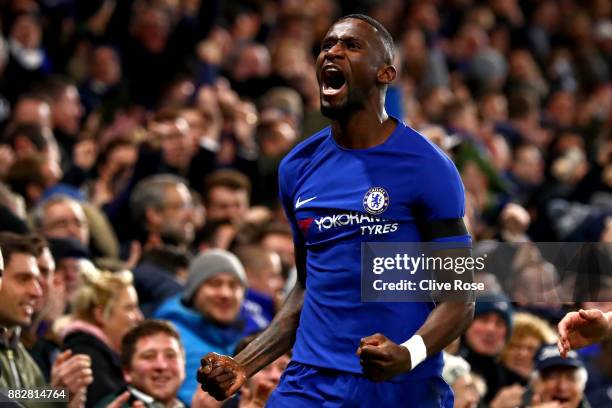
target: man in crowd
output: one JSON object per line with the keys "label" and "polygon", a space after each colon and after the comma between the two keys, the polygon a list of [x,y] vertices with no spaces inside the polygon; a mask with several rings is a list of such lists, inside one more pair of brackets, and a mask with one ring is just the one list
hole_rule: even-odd
{"label": "man in crowd", "polygon": [[192,216],[193,202],[191,194],[183,179],[170,175],[154,175],[139,182],[131,196],[130,205],[134,221],[145,228],[143,242],[153,247],[161,246],[165,243],[172,244],[185,248],[194,240],[194,225]]}
{"label": "man in crowd", "polygon": [[588,377],[588,374],[582,362],[575,351],[569,351],[565,359],[561,356],[555,344],[549,344],[540,348],[535,358],[535,366],[534,389],[535,393],[534,398],[533,405],[558,403],[562,408],[590,408],[590,405],[586,399],[584,392]]}
{"label": "man in crowd", "polygon": [[181,408],[185,405],[178,400],[178,391],[185,377],[185,352],[179,334],[171,323],[159,320],[144,320],[126,334],[122,340],[121,359],[125,381],[128,385],[128,391],[123,393],[118,396],[114,395],[101,401],[98,407],[106,408],[109,401],[113,399],[113,403],[124,402],[123,406],[128,407],[136,401],[140,401],[147,407]]}
{"label": "man in crowd", "polygon": [[[49,386],[40,370],[21,342],[20,335],[22,328],[31,324],[36,305],[42,295],[42,290],[39,282],[40,274],[36,260],[38,253],[30,238],[3,232],[0,236],[0,247],[4,256],[5,266],[0,294],[0,326],[7,328],[0,341],[0,369],[2,373],[0,380],[0,390],[20,388],[40,388]],[[77,407],[86,397],[86,388],[92,380],[90,361],[85,355],[71,355],[71,351],[66,351],[57,357],[51,369],[51,386],[68,388],[70,395],[71,405]]]}
{"label": "man in crowd", "polygon": [[[244,269],[237,257],[229,252],[217,248],[202,253],[193,259],[190,265],[188,277],[182,294],[169,299],[163,303],[154,315],[156,318],[169,320],[174,324],[180,334],[186,351],[186,363],[187,373],[194,373],[200,365],[201,356],[209,352],[231,354],[241,338],[263,327],[257,325],[256,320],[248,316],[248,312],[243,309],[243,305],[247,281]],[[189,403],[198,386],[194,375],[188,375],[179,392],[180,399],[185,403]]]}
{"label": "man in crowd", "polygon": [[238,224],[244,220],[249,209],[250,205],[251,184],[248,178],[239,172],[232,170],[219,170],[209,175],[205,182],[205,205],[207,209],[207,220],[214,220],[223,219],[227,218]]}
{"label": "man in crowd", "polygon": [[70,197],[63,195],[56,195],[38,206],[34,212],[33,220],[36,230],[48,238],[69,238],[76,239],[82,245],[86,247],[89,245],[90,235],[88,221],[80,203]]}
{"label": "man in crowd", "polygon": [[39,235],[31,235],[31,240],[37,251],[37,264],[40,274],[39,281],[43,295],[38,299],[32,319],[32,323],[22,335],[23,341],[31,355],[41,370],[46,380],[50,380],[51,369],[53,360],[60,350],[58,341],[54,338],[52,327],[54,321],[64,313],[66,305],[63,278],[55,274],[56,264],[50,250],[48,242]]}
{"label": "man in crowd", "polygon": [[62,165],[66,169],[70,166],[74,148],[78,141],[78,138],[81,127],[81,119],[83,115],[83,108],[80,102],[80,97],[76,86],[70,81],[61,77],[54,76],[46,79],[41,89],[41,93],[45,96],[50,103],[51,116],[53,131],[59,145],[62,156]]}
{"label": "man in crowd", "polygon": [[[134,219],[140,226],[143,236],[139,237],[147,249],[161,251],[178,251],[187,254],[194,237],[193,206],[192,196],[183,179],[172,175],[155,175],[144,179],[138,183],[131,197],[130,206]],[[166,299],[177,294],[182,290],[182,285],[176,280],[176,271],[167,265],[145,259],[134,268],[134,285],[144,306],[143,311],[147,316],[151,315],[155,308]]]}
{"label": "man in crowd", "polygon": [[256,245],[246,245],[236,249],[236,253],[243,265],[245,269],[249,286],[246,294],[247,304],[260,309],[260,313],[267,319],[266,327],[274,316],[282,298],[282,292],[284,281],[282,276],[281,263],[279,255],[272,251]]}
{"label": "man in crowd", "polygon": [[[487,383],[487,393],[483,400],[490,402],[504,386],[513,384],[517,382],[524,382],[519,376],[511,372],[498,363],[497,358],[501,353],[510,335],[512,328],[513,309],[506,296],[502,294],[487,294],[477,299],[473,322],[463,336],[464,344],[461,354],[471,366],[472,370],[482,376]],[[515,391],[515,397],[519,399],[523,392],[522,388]]]}
{"label": "man in crowd", "polygon": [[79,274],[79,267],[81,260],[90,260],[90,254],[85,247],[82,246],[79,241],[69,238],[49,238],[48,240],[50,249],[56,265],[56,274],[59,279],[58,284],[58,288],[63,296],[56,301],[65,303],[64,308],[73,297],[81,282]]}
{"label": "man in crowd", "polygon": [[69,238],[77,240],[81,245],[90,250],[93,257],[100,258],[117,259],[119,251],[119,246],[116,235],[104,213],[87,201],[78,201],[67,195],[59,193],[52,193],[49,199],[38,205],[33,214],[33,220],[36,230],[48,238]]}
{"label": "man in crowd", "polygon": [[[20,406],[16,403],[14,403],[5,395],[3,390],[0,390],[0,403],[5,405],[9,407]],[[4,270],[4,261],[0,247],[0,293],[2,289],[2,277]],[[6,329],[3,325],[0,325],[0,337],[4,337]],[[0,371],[0,378],[2,374]]]}

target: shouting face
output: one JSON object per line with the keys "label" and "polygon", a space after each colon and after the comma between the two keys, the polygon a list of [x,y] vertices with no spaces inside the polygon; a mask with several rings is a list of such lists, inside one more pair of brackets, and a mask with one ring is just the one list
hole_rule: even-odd
{"label": "shouting face", "polygon": [[373,93],[380,92],[380,87],[391,82],[395,76],[395,70],[390,64],[390,53],[385,47],[380,35],[374,27],[367,22],[354,18],[347,18],[338,22],[331,27],[321,44],[321,51],[317,59],[317,77],[320,89],[321,109],[323,114],[333,119],[338,119],[353,111],[363,109]]}

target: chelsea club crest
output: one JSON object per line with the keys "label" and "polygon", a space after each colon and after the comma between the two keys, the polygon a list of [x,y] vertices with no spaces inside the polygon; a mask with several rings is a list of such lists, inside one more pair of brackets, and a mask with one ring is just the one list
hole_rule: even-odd
{"label": "chelsea club crest", "polygon": [[388,208],[389,204],[389,196],[387,192],[384,188],[380,187],[371,187],[366,193],[363,199],[363,206],[365,210],[369,213],[374,215],[378,215],[384,212]]}

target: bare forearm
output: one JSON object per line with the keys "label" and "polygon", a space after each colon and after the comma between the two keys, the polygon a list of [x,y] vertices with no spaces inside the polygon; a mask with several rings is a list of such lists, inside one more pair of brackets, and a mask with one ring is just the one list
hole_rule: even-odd
{"label": "bare forearm", "polygon": [[304,296],[304,287],[298,282],[288,296],[282,307],[268,328],[254,340],[241,352],[236,356],[235,360],[240,364],[245,367],[247,378],[253,375],[283,354],[290,350],[294,343]]}
{"label": "bare forearm", "polygon": [[466,330],[473,318],[474,310],[474,303],[470,302],[456,301],[447,301],[440,304],[432,311],[424,324],[416,333],[422,337],[427,349],[428,356],[433,355],[443,350],[449,344]]}

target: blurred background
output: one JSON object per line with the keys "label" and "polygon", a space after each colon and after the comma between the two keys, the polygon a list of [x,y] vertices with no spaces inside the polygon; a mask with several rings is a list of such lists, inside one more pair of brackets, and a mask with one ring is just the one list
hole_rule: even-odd
{"label": "blurred background", "polygon": [[[496,268],[479,277],[507,305],[481,309],[472,327],[450,353],[463,355],[470,363],[474,377],[451,376],[457,395],[467,395],[463,406],[505,407],[515,396],[545,398],[531,382],[536,346],[554,341],[554,325],[565,312],[581,306],[612,310],[611,246],[598,246],[601,297],[570,303],[541,298],[547,287],[563,284],[570,292],[581,277],[561,275],[535,242],[612,242],[612,3],[607,0],[338,0],[37,0],[1,0],[0,9],[0,230],[20,234],[37,233],[47,239],[57,267],[53,289],[65,295],[37,319],[47,323],[35,336],[61,346],[60,329],[53,324],[72,313],[71,300],[83,285],[78,260],[87,259],[103,270],[131,270],[143,315],[152,317],[166,301],[193,289],[194,257],[214,247],[237,254],[246,271],[247,299],[260,306],[244,307],[252,318],[252,331],[266,327],[295,278],[292,235],[278,202],[277,164],[295,144],[329,124],[319,111],[319,93],[314,64],[320,43],[331,23],[342,14],[366,13],[382,22],[396,39],[398,79],[387,89],[386,110],[429,138],[451,157],[461,173],[466,192],[466,220],[478,253],[498,253]],[[592,407],[612,406],[612,363],[605,343],[583,352],[580,362],[588,368],[589,379],[576,388],[590,395]],[[527,331],[513,332],[513,308],[527,314]],[[516,342],[525,338],[537,339],[534,346]],[[460,374],[471,369],[454,359]],[[498,249],[520,243],[510,252]]]}

